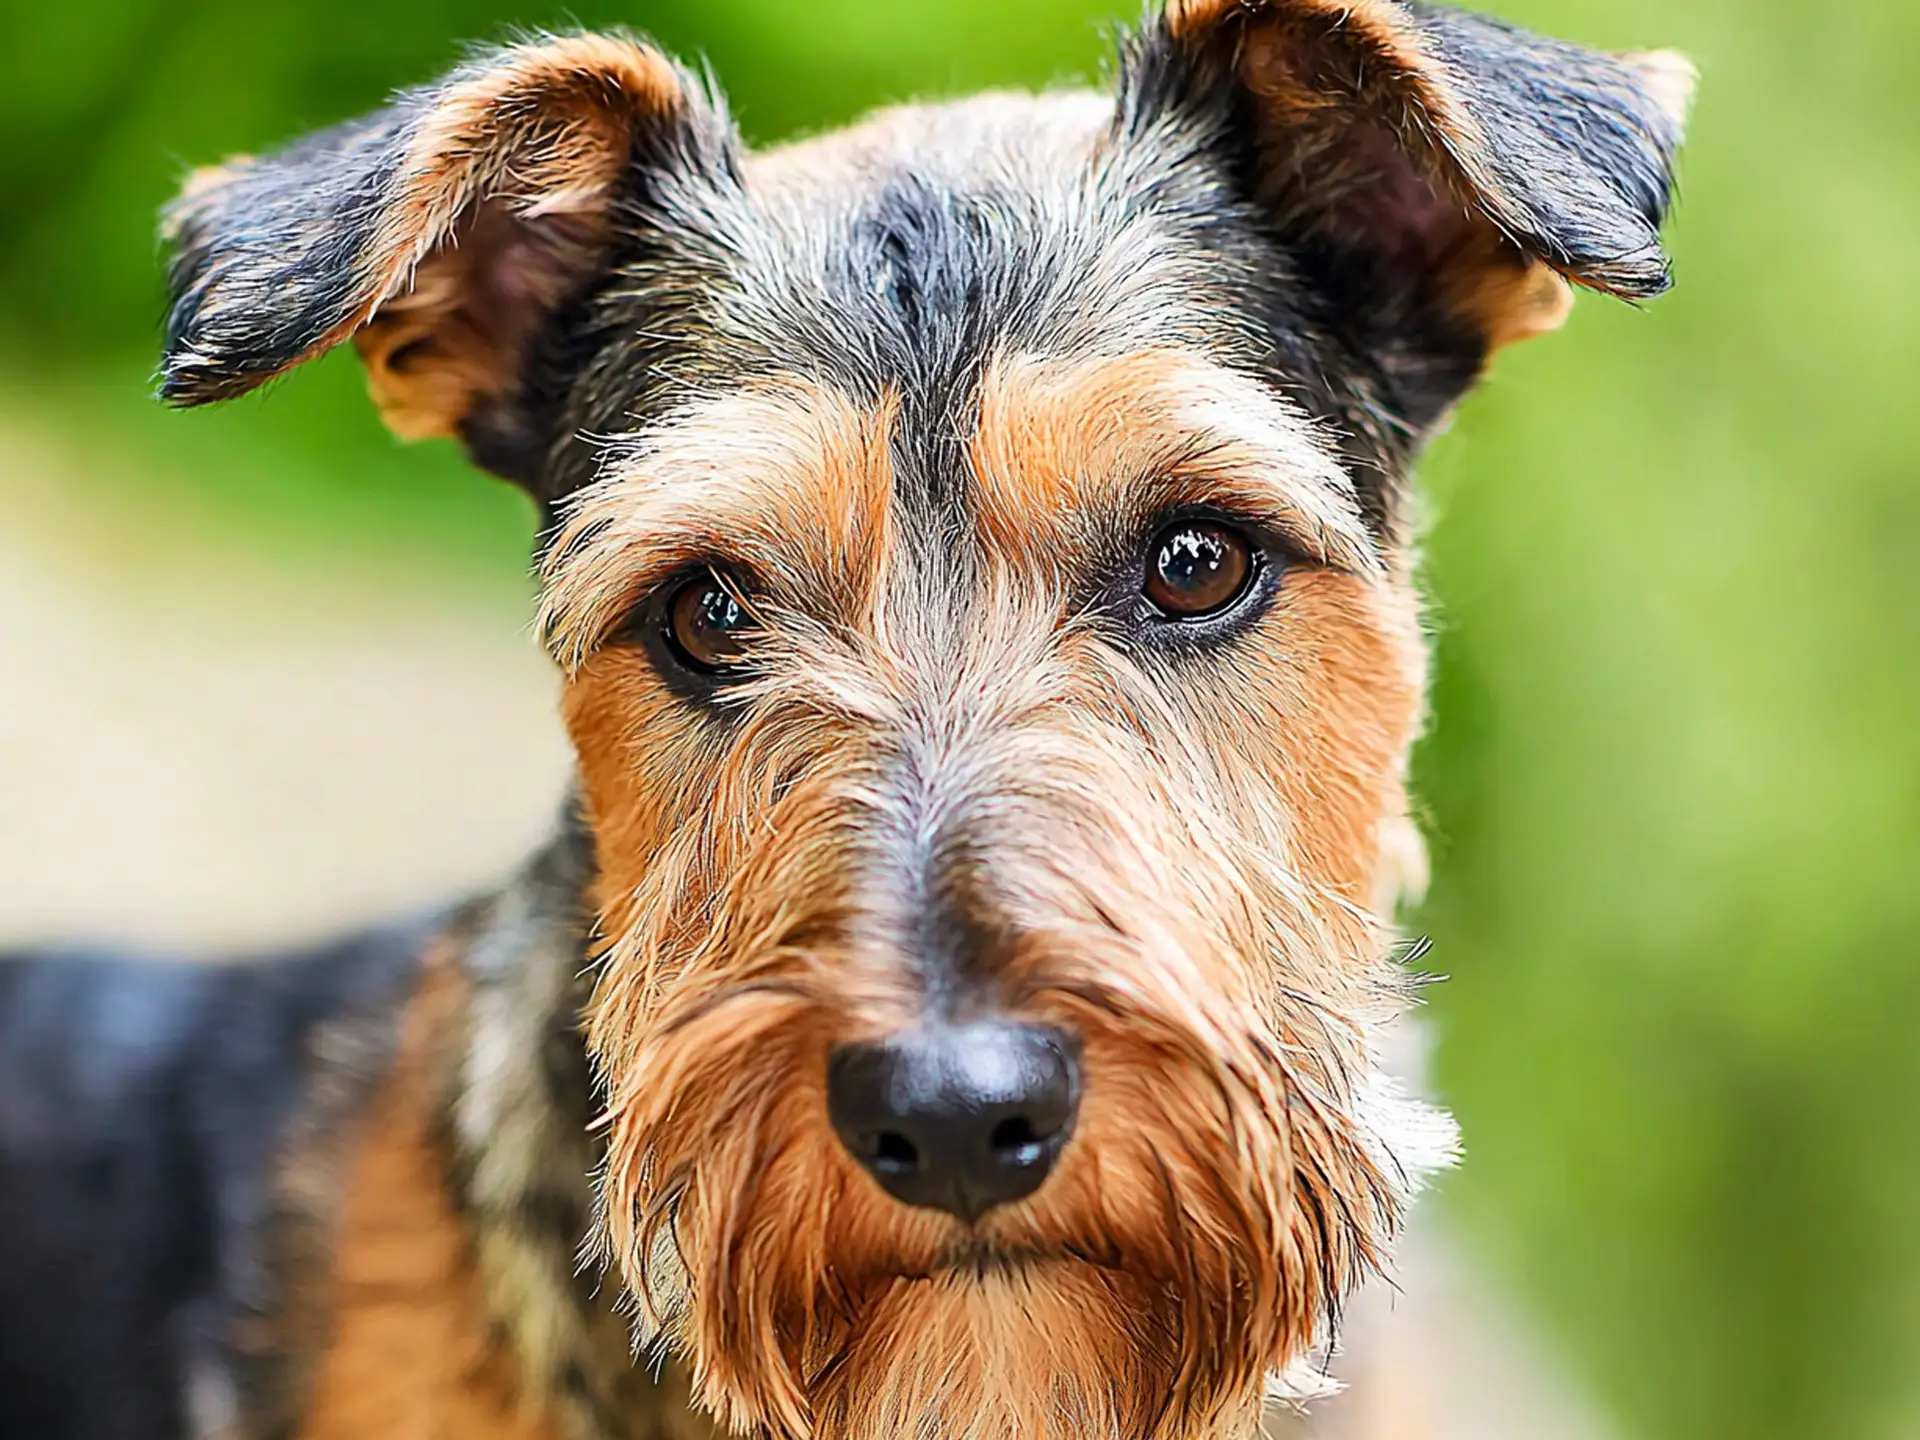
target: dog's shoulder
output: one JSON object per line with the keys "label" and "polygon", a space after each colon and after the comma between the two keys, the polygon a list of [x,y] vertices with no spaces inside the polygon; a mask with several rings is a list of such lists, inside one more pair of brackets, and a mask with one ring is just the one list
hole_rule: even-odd
{"label": "dog's shoulder", "polygon": [[312,1387],[299,1416],[301,1440],[355,1440],[361,1436],[437,1432],[485,1440],[548,1440],[553,1433],[539,1405],[528,1403],[509,1336],[491,1311],[479,1266],[480,1239],[459,1170],[468,1164],[449,1129],[471,1018],[472,986],[453,941],[430,945],[420,978],[403,1007],[394,1061],[367,1109],[343,1177],[329,1258],[327,1334],[313,1355]]}

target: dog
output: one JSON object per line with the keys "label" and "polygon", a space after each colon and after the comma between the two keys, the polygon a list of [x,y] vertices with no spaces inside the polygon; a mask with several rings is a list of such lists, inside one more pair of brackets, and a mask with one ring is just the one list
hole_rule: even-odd
{"label": "dog", "polygon": [[1424,706],[1412,465],[1499,348],[1560,326],[1576,286],[1642,299],[1669,286],[1661,238],[1692,73],[1675,54],[1602,55],[1461,12],[1397,0],[1172,0],[1123,41],[1110,89],[896,108],[826,137],[750,153],[708,83],[640,39],[582,32],[494,49],[366,118],[194,175],[165,221],[173,298],[159,389],[180,406],[230,399],[351,341],[383,418],[402,437],[449,436],[538,510],[539,633],[559,669],[578,777],[551,842],[495,894],[298,955],[211,966],[44,954],[0,966],[0,1430],[17,1437],[612,1440],[738,1434],[774,1440],[1233,1440],[1327,1347],[1354,1286],[1381,1269],[1421,1179],[1453,1158],[1452,1123],[1387,1075],[1381,1039],[1418,988],[1391,924],[1422,869],[1405,776]]}

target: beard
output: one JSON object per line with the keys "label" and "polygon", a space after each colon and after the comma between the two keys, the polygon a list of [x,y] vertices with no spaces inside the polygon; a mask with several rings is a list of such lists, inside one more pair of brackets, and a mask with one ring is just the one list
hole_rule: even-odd
{"label": "beard", "polygon": [[1381,1263],[1423,1157],[1395,1152],[1382,1135],[1415,1122],[1437,1135],[1430,1111],[1394,1096],[1361,1053],[1347,1067],[1303,1065],[1313,1046],[1277,1044],[1263,1032],[1194,1031],[1194,1015],[1140,1007],[1139,997],[1073,984],[1036,997],[1037,1012],[1083,1037],[1089,1080],[1080,1124],[1055,1173],[1033,1197],[992,1211],[972,1226],[894,1201],[853,1165],[824,1122],[826,1052],[846,1031],[849,1013],[799,981],[764,978],[661,1015],[631,1058],[650,1083],[613,1094],[603,1195],[607,1237],[641,1309],[643,1337],[689,1362],[696,1400],[730,1430],[798,1440],[1212,1440],[1253,1434],[1269,1379],[1328,1333],[1346,1290]]}

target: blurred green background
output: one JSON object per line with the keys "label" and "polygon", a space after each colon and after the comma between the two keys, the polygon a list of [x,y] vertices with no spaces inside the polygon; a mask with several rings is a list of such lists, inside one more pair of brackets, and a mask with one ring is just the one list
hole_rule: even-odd
{"label": "blurred green background", "polygon": [[[1704,72],[1672,235],[1679,289],[1645,311],[1584,297],[1569,332],[1510,354],[1427,463],[1437,647],[1435,721],[1418,763],[1437,869],[1417,925],[1435,939],[1438,1084],[1464,1121],[1470,1158],[1443,1198],[1489,1263],[1534,1301],[1629,1436],[1842,1440],[1920,1436],[1920,657],[1920,86],[1920,5],[1899,0],[1494,0],[1506,17],[1594,45],[1683,47]],[[645,0],[617,6],[449,0],[264,4],[222,0],[13,0],[0,25],[0,425],[54,438],[68,468],[61,544],[106,554],[132,546],[244,548],[290,567],[385,566],[477,595],[523,596],[528,513],[507,489],[470,477],[448,446],[400,447],[377,426],[345,354],[225,411],[169,416],[146,399],[161,309],[152,216],[187,164],[253,149],[370,106],[508,27],[625,22],[712,63],[756,140],[839,121],[875,102],[991,84],[1035,85],[1096,74],[1116,7],[1093,0]]]}

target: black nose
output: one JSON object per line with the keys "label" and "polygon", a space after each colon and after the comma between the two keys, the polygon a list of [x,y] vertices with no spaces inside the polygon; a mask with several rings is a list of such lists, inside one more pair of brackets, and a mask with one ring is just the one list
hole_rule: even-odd
{"label": "black nose", "polygon": [[907,1204],[942,1210],[970,1222],[996,1206],[1030,1195],[1041,1186],[1071,1133],[1078,1101],[1079,1073],[1070,1042],[1055,1030],[998,1020],[921,1028],[874,1043],[836,1049],[829,1062],[828,1091],[830,1118],[843,1144],[889,1193]]}

